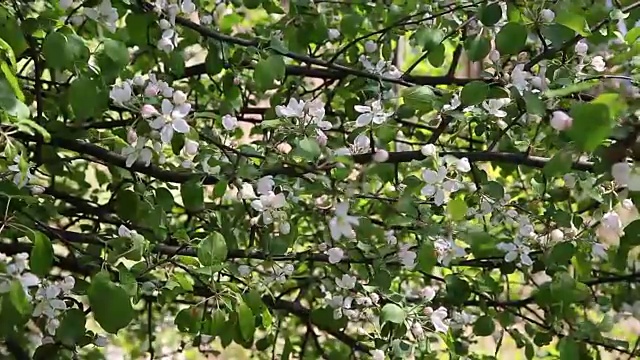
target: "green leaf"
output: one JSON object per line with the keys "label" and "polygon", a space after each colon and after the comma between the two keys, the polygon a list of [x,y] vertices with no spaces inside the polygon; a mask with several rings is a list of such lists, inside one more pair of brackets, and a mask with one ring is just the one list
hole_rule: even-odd
{"label": "green leaf", "polygon": [[253,78],[259,88],[264,89],[268,89],[273,88],[275,80],[282,80],[285,75],[286,68],[283,57],[279,55],[272,55],[267,58],[260,61],[255,66]]}
{"label": "green leaf", "polygon": [[472,81],[464,86],[461,92],[460,99],[463,104],[468,106],[477,105],[479,104],[487,98],[489,91],[489,85],[482,81]]}
{"label": "green leaf", "polygon": [[321,149],[317,141],[313,139],[308,138],[304,138],[298,142],[298,146],[304,153],[308,155],[308,158],[313,159],[317,158],[321,153]]}
{"label": "green leaf", "polygon": [[488,336],[492,335],[495,329],[495,324],[493,318],[487,315],[479,317],[476,321],[473,326],[473,332],[478,336]]}
{"label": "green leaf", "polygon": [[237,311],[239,324],[239,328],[242,336],[246,341],[253,339],[255,331],[255,322],[254,315],[250,307],[245,303],[243,302],[238,306]]}
{"label": "green leaf", "polygon": [[197,212],[204,209],[204,196],[203,187],[202,183],[198,180],[191,180],[182,184],[180,189],[181,195],[185,208],[189,211]]}
{"label": "green leaf", "polygon": [[558,344],[558,348],[560,355],[560,360],[574,360],[580,358],[579,353],[579,346],[577,342],[573,338],[569,337],[565,337],[560,340]]}
{"label": "green leaf", "polygon": [[382,324],[387,323],[385,322],[390,322],[398,324],[402,324],[406,317],[406,313],[402,308],[397,305],[392,303],[387,303],[382,309],[380,315],[380,319]]}
{"label": "green leaf", "polygon": [[197,256],[203,266],[214,266],[223,263],[226,259],[228,253],[226,242],[222,234],[214,231],[201,242],[198,247]]}
{"label": "green leaf", "polygon": [[546,107],[544,103],[538,95],[528,91],[525,91],[523,97],[524,97],[527,113],[532,114],[543,116],[546,112]]}
{"label": "green leaf", "polygon": [[174,321],[179,331],[194,334],[199,332],[201,324],[201,311],[193,307],[183,309],[176,314]]}
{"label": "green leaf", "polygon": [[609,109],[605,104],[583,103],[576,103],[571,107],[570,115],[573,119],[572,127],[568,131],[569,137],[584,151],[590,152],[596,149],[612,132],[613,122],[609,116]]}
{"label": "green leaf", "polygon": [[96,112],[99,102],[99,92],[96,83],[92,80],[85,77],[81,77],[71,83],[69,91],[69,102],[77,120],[85,120],[93,116]]}
{"label": "green leaf", "polygon": [[426,86],[414,86],[403,90],[402,95],[405,104],[410,107],[416,110],[429,111],[433,109],[433,102],[435,98],[434,92],[430,87]]}
{"label": "green leaf", "polygon": [[445,60],[445,54],[446,48],[444,44],[438,44],[438,45],[431,49],[429,53],[427,58],[430,63],[432,66],[437,68],[443,65]]}
{"label": "green leaf", "polygon": [[207,55],[205,59],[205,68],[208,74],[212,76],[219,74],[223,70],[224,66],[223,60],[221,57],[220,49],[216,46],[211,45],[209,48]]}
{"label": "green leaf", "polygon": [[30,110],[23,102],[18,99],[13,90],[10,83],[3,77],[0,77],[0,109],[4,110],[11,116],[17,117],[18,119],[22,119],[30,117]]}
{"label": "green leaf", "polygon": [[67,41],[66,36],[61,33],[57,32],[52,32],[47,35],[43,43],[42,47],[42,51],[45,59],[48,66],[55,69],[61,69],[65,67],[67,63],[67,59],[63,50],[66,46]]}
{"label": "green leaf", "polygon": [[464,199],[458,197],[449,201],[446,206],[446,210],[452,220],[457,221],[463,220],[466,216],[467,211],[468,207]]}
{"label": "green leaf", "polygon": [[502,9],[499,3],[495,2],[488,5],[484,5],[480,7],[479,14],[479,18],[483,25],[488,26],[492,26],[496,24],[502,17]]}
{"label": "green leaf", "polygon": [[22,118],[15,123],[20,129],[21,131],[25,131],[33,135],[33,130],[39,133],[43,138],[45,142],[49,142],[51,137],[49,132],[43,127],[34,121],[26,118]]}
{"label": "green leaf", "polygon": [[129,62],[129,52],[125,44],[119,41],[107,38],[103,40],[104,53],[108,58],[112,60],[114,64],[120,68],[126,66]]}
{"label": "green leaf", "polygon": [[444,32],[442,30],[435,28],[424,27],[417,32],[416,37],[419,43],[422,44],[424,51],[429,51],[438,45],[440,45],[443,40],[445,36]]}
{"label": "green leaf", "polygon": [[48,66],[57,70],[67,69],[75,72],[77,67],[86,66],[90,53],[82,38],[74,34],[64,34],[58,31],[49,33],[43,42],[42,51]]}
{"label": "green leaf", "polygon": [[4,61],[0,58],[0,79],[4,78],[4,79],[9,85],[13,91],[14,94],[19,101],[24,102],[25,98],[17,79],[14,71],[8,63]]}
{"label": "green leaf", "polygon": [[135,314],[129,296],[125,290],[115,283],[111,282],[110,277],[108,272],[103,271],[94,276],[87,293],[92,311],[95,319],[105,331],[115,334],[130,323]]}
{"label": "green leaf", "polygon": [[553,247],[547,261],[548,265],[564,265],[568,264],[575,253],[575,246],[570,242],[563,242],[558,244]]}
{"label": "green leaf", "polygon": [[48,274],[53,265],[54,255],[53,247],[48,237],[40,232],[35,231],[32,240],[34,245],[31,251],[29,262],[30,267],[32,272],[37,275],[42,277]]}
{"label": "green leaf", "polygon": [[544,96],[547,98],[564,97],[571,94],[586,91],[600,84],[600,81],[596,80],[591,81],[586,81],[573,84],[557,89],[551,89],[544,92]]}
{"label": "green leaf", "polygon": [[56,338],[64,344],[69,346],[73,346],[84,336],[86,320],[85,314],[79,309],[72,308],[66,311],[55,334]]}
{"label": "green leaf", "polygon": [[630,247],[640,245],[640,220],[635,220],[627,225],[624,230],[624,235],[620,239],[620,247]]}
{"label": "green leaf", "polygon": [[543,172],[546,176],[551,177],[565,174],[571,170],[572,160],[572,153],[569,151],[560,151],[553,156],[550,160],[543,168]]}
{"label": "green leaf", "polygon": [[15,309],[21,316],[30,315],[32,311],[32,306],[29,300],[26,295],[25,290],[22,285],[18,280],[14,280],[11,284],[9,292],[9,298],[12,304]]}
{"label": "green leaf", "polygon": [[490,53],[491,49],[491,42],[489,38],[480,34],[474,37],[467,39],[464,44],[469,60],[474,61],[480,61],[484,59]]}
{"label": "green leaf", "polygon": [[585,37],[591,35],[591,33],[587,22],[585,18],[576,11],[568,10],[561,10],[556,13],[555,22],[564,26],[568,28]]}
{"label": "green leaf", "polygon": [[221,198],[226,192],[228,186],[228,182],[225,178],[225,180],[222,180],[218,181],[214,187],[213,195],[217,198]]}
{"label": "green leaf", "polygon": [[511,55],[516,54],[522,50],[525,46],[528,34],[527,29],[524,25],[517,23],[511,22],[504,25],[496,36],[496,47],[499,52],[504,55],[507,54]]}

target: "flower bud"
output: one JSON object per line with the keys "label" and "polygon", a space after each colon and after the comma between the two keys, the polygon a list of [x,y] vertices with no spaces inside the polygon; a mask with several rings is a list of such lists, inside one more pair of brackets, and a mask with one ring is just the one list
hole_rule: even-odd
{"label": "flower bud", "polygon": [[555,17],[555,13],[552,10],[548,9],[543,9],[540,13],[540,20],[541,18],[542,22],[549,23],[553,21]]}
{"label": "flower bud", "polygon": [[197,154],[199,146],[198,142],[188,139],[185,140],[184,148],[183,146],[184,151],[187,155],[194,156]]}
{"label": "flower bud", "polygon": [[431,144],[425,144],[421,149],[421,153],[426,157],[432,157],[436,155],[437,151],[435,145]]}
{"label": "flower bud", "polygon": [[145,88],[144,93],[144,95],[148,97],[153,97],[157,96],[160,90],[156,84],[150,84]]}
{"label": "flower bud", "polygon": [[554,242],[558,242],[563,241],[564,237],[564,233],[559,229],[555,229],[550,232],[550,239]]}
{"label": "flower bud", "polygon": [[127,134],[127,141],[129,144],[133,144],[138,140],[138,136],[134,128],[129,128]]}
{"label": "flower bud", "polygon": [[501,56],[499,51],[494,49],[489,54],[489,59],[493,62],[497,62],[500,60],[500,56]]}
{"label": "flower bud", "polygon": [[374,41],[370,40],[369,40],[367,41],[366,41],[364,46],[367,53],[371,53],[377,50],[377,45]]}
{"label": "flower bud", "polygon": [[552,128],[559,131],[563,131],[569,129],[572,125],[573,119],[563,111],[554,111],[552,115],[552,119],[550,120],[550,124]]}
{"label": "flower bud", "polygon": [[382,149],[378,149],[373,155],[373,159],[374,161],[379,163],[386,162],[389,158],[389,154],[386,150]]}
{"label": "flower bud", "polygon": [[43,193],[44,193],[45,189],[44,187],[38,185],[34,185],[30,187],[30,191],[32,195],[39,195]]}
{"label": "flower bud", "polygon": [[589,48],[588,44],[584,41],[579,41],[575,46],[575,51],[578,56],[585,56]]}
{"label": "flower bud", "polygon": [[183,92],[179,90],[176,90],[173,94],[173,100],[176,105],[180,105],[185,103],[187,98],[186,94]]}

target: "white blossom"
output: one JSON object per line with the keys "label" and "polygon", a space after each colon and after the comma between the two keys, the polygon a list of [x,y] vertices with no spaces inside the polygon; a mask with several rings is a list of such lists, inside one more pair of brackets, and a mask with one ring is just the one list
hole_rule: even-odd
{"label": "white blossom", "polygon": [[464,173],[471,171],[471,166],[469,161],[468,158],[464,157],[459,159],[458,159],[455,164],[456,170],[461,172]]}
{"label": "white blossom", "polygon": [[432,323],[436,332],[440,332],[444,333],[448,332],[449,327],[447,318],[448,314],[447,308],[441,307],[434,311],[431,307],[425,308],[425,313],[430,316],[431,323]]}
{"label": "white blossom", "polygon": [[91,8],[85,8],[84,13],[87,17],[97,22],[102,23],[111,33],[115,32],[116,28],[116,24],[115,24],[119,17],[116,8],[112,7],[110,0],[103,0],[99,6]]}
{"label": "white blossom", "polygon": [[606,69],[606,63],[603,57],[601,56],[594,56],[591,61],[591,65],[596,71],[601,72],[605,71]]}
{"label": "white blossom", "polygon": [[275,182],[272,175],[266,175],[258,180],[256,184],[256,186],[258,194],[264,195],[268,194],[273,191],[274,185],[275,187]]}
{"label": "white blossom", "polygon": [[209,25],[213,23],[213,18],[212,16],[207,14],[208,15],[203,15],[200,19],[200,24],[203,25]]}
{"label": "white blossom", "polygon": [[429,286],[425,286],[427,287],[422,288],[420,292],[420,296],[426,301],[429,302],[435,298],[436,292],[434,288]]}
{"label": "white blossom", "polygon": [[421,149],[421,153],[426,157],[435,157],[437,153],[437,150],[435,145],[433,144],[425,144]]}
{"label": "white blossom", "polygon": [[357,105],[353,108],[360,114],[356,120],[356,126],[361,127],[365,126],[371,123],[378,125],[382,124],[394,113],[390,112],[385,112],[380,99],[372,102],[370,106]]}
{"label": "white blossom", "polygon": [[358,218],[354,216],[348,215],[349,206],[349,202],[339,202],[335,207],[335,216],[329,220],[329,226],[331,235],[334,240],[339,240],[343,236],[349,239],[355,238],[355,233],[352,226],[357,226],[359,222]]}
{"label": "white blossom", "polygon": [[126,157],[125,163],[126,167],[130,167],[137,161],[143,162],[146,167],[150,165],[153,154],[152,150],[148,147],[145,146],[147,140],[145,137],[141,137],[136,141],[135,145],[130,145],[123,149],[121,154]]}
{"label": "white blossom", "polygon": [[326,252],[328,256],[328,259],[329,263],[334,264],[338,263],[343,259],[344,255],[344,251],[338,247],[334,247],[329,249]]}
{"label": "white blossom", "polygon": [[157,47],[158,49],[164,51],[165,53],[169,53],[173,51],[177,47],[178,43],[178,38],[176,33],[174,29],[168,29],[164,30],[159,41],[158,40]]}
{"label": "white blossom", "polygon": [[424,330],[422,326],[419,322],[413,322],[412,326],[411,324],[410,330],[412,334],[415,338],[419,340],[424,338]]}
{"label": "white blossom", "polygon": [[222,117],[222,124],[224,128],[228,131],[234,131],[238,124],[238,122],[237,118],[231,115],[227,114]]}
{"label": "white blossom", "polygon": [[515,66],[510,75],[510,80],[514,87],[521,93],[529,87],[529,80],[531,79],[532,75],[528,72],[524,70],[524,64],[519,64]]}
{"label": "white blossom", "polygon": [[257,211],[261,213],[264,223],[268,225],[272,223],[277,218],[281,218],[281,209],[287,205],[286,199],[283,193],[276,194],[272,191],[270,191],[266,194],[260,195],[258,199],[253,200],[251,203],[252,208]]}
{"label": "white blossom", "polygon": [[377,45],[374,41],[370,40],[367,40],[364,45],[365,50],[367,53],[371,53],[377,50]]}
{"label": "white blossom", "polygon": [[508,243],[500,242],[496,247],[500,250],[506,252],[505,257],[505,261],[512,262],[519,257],[520,259],[519,264],[529,266],[533,264],[533,262],[529,255],[531,251],[529,247],[522,243],[522,241],[516,238],[512,243]]}
{"label": "white blossom", "polygon": [[302,100],[299,101],[293,98],[290,98],[288,104],[285,106],[278,105],[275,109],[276,115],[283,117],[299,117],[297,118],[303,117],[304,114],[305,102]]}
{"label": "white blossom", "polygon": [[385,231],[385,239],[388,245],[393,246],[397,244],[397,239],[394,233],[394,230],[387,230],[389,231]]}
{"label": "white blossom", "polygon": [[196,11],[196,9],[195,5],[192,0],[183,0],[181,4],[181,8],[182,12],[188,15]]}
{"label": "white blossom", "polygon": [[371,351],[372,359],[373,360],[385,360],[386,357],[384,351],[377,349]]}
{"label": "white blossom", "polygon": [[411,246],[410,244],[402,244],[397,254],[403,266],[404,267],[409,270],[413,269],[415,267],[416,263],[417,254],[413,251],[410,250]]}
{"label": "white blossom", "polygon": [[449,104],[445,104],[442,109],[444,111],[451,111],[456,109],[461,106],[461,102],[460,98],[458,94],[453,94],[453,96]]}
{"label": "white blossom", "polygon": [[338,29],[332,28],[328,30],[328,37],[330,41],[333,41],[339,38],[341,34],[340,33]]}
{"label": "white blossom", "polygon": [[124,82],[119,85],[114,85],[110,91],[109,95],[116,105],[121,105],[121,106],[127,103],[131,100],[133,92],[129,82]]}
{"label": "white blossom", "polygon": [[347,274],[343,274],[342,277],[338,278],[335,279],[336,285],[340,288],[346,289],[347,290],[352,289],[355,287],[356,283],[357,280],[355,276],[351,276]]}
{"label": "white blossom", "polygon": [[62,10],[66,10],[72,6],[73,2],[73,0],[60,0],[59,2],[59,6]]}
{"label": "white blossom", "polygon": [[248,200],[257,198],[257,196],[255,193],[253,186],[249,183],[242,183],[239,194],[240,199]]}
{"label": "white blossom", "polygon": [[608,259],[607,249],[606,245],[596,242],[595,241],[592,245],[592,249],[591,253],[592,257],[597,258],[604,260]]}
{"label": "white blossom", "polygon": [[22,170],[20,166],[21,158],[18,154],[13,158],[14,164],[7,167],[8,170],[14,173],[12,180],[17,187],[22,188],[30,182],[33,177],[31,173],[29,163],[25,171]]}
{"label": "white blossom", "polygon": [[450,239],[446,240],[441,238],[434,241],[434,246],[437,256],[439,262],[448,267],[452,260],[458,258],[466,256],[466,252],[463,248],[456,244],[454,240]]}
{"label": "white blossom", "polygon": [[491,99],[483,101],[482,105],[485,110],[491,115],[500,118],[506,117],[508,115],[504,110],[500,109],[510,103],[510,98],[502,98],[500,99]]}
{"label": "white blossom", "polygon": [[622,221],[619,215],[614,211],[610,211],[603,215],[601,222],[602,226],[606,229],[618,234],[622,233],[623,226]]}
{"label": "white blossom", "polygon": [[190,128],[185,118],[189,113],[191,109],[190,103],[186,103],[176,106],[167,99],[163,99],[161,106],[162,113],[155,118],[150,124],[151,128],[160,131],[161,139],[163,143],[169,143],[171,140],[175,131],[183,134],[188,132]]}

